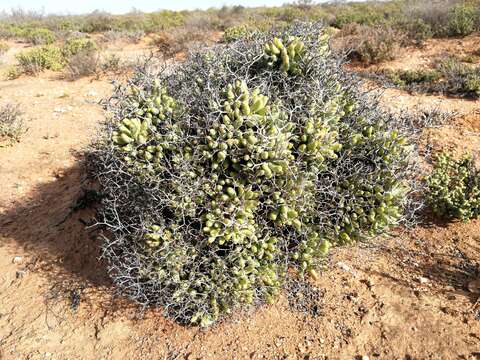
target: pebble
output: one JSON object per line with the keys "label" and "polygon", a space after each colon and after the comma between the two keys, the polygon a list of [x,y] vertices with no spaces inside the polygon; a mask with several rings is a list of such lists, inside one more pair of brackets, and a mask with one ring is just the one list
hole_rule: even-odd
{"label": "pebble", "polygon": [[352,269],[346,264],[342,262],[338,262],[337,265],[339,268],[343,270],[348,272],[349,271]]}
{"label": "pebble", "polygon": [[480,293],[480,279],[475,279],[477,280],[470,281],[467,286],[468,290],[473,293],[478,294]]}
{"label": "pebble", "polygon": [[428,279],[424,277],[419,277],[418,280],[421,284],[425,284],[429,282],[429,279]]}
{"label": "pebble", "polygon": [[305,353],[307,351],[306,347],[302,344],[298,344],[298,349],[301,354]]}
{"label": "pebble", "polygon": [[365,355],[364,355],[360,358],[363,360],[370,360],[369,356]]}
{"label": "pebble", "polygon": [[361,282],[365,284],[368,288],[370,288],[374,286],[374,282],[372,280],[368,279],[362,279]]}
{"label": "pebble", "polygon": [[13,264],[21,264],[23,259],[21,256],[15,256],[12,261]]}

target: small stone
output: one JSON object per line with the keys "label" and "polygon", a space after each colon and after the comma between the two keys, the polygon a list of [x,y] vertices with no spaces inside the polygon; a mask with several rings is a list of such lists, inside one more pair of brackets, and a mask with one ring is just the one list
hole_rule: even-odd
{"label": "small stone", "polygon": [[368,279],[363,279],[359,281],[363,283],[368,287],[369,288],[370,288],[374,286],[374,282],[372,280]]}
{"label": "small stone", "polygon": [[18,279],[23,278],[23,277],[26,273],[27,272],[23,270],[19,270],[17,271],[16,272],[16,278]]}
{"label": "small stone", "polygon": [[470,281],[467,286],[469,291],[473,293],[479,294],[480,292],[480,279],[475,279],[477,280]]}
{"label": "small stone", "polygon": [[364,355],[360,358],[363,360],[369,360],[370,359],[369,356],[365,355]]}
{"label": "small stone", "polygon": [[421,284],[425,284],[429,282],[429,279],[428,279],[424,277],[419,277],[418,280],[420,283]]}
{"label": "small stone", "polygon": [[337,264],[337,268],[338,267],[343,270],[348,272],[349,271],[352,269],[346,264],[342,262],[338,262]]}
{"label": "small stone", "polygon": [[21,264],[23,259],[21,256],[15,256],[12,261],[13,264]]}

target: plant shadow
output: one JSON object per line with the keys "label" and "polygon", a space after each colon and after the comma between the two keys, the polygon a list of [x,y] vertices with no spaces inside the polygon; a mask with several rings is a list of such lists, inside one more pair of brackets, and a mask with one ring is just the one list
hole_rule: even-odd
{"label": "plant shadow", "polygon": [[[425,226],[415,229],[404,239],[386,244],[376,244],[377,251],[383,254],[392,261],[395,271],[371,271],[376,275],[387,279],[404,287],[417,289],[424,288],[431,292],[441,293],[449,297],[457,295],[466,297],[473,305],[479,298],[479,294],[470,292],[467,286],[470,282],[480,277],[480,237],[474,232],[477,227],[474,223],[467,225],[467,229],[459,235],[455,229],[461,229],[465,224],[450,224],[453,229],[449,228],[449,224],[442,221],[432,221]],[[441,246],[433,246],[435,241],[440,242]],[[437,232],[431,232],[433,227]]]}
{"label": "plant shadow", "polygon": [[28,272],[35,272],[46,278],[51,287],[50,291],[68,300],[73,308],[78,306],[83,290],[87,288],[93,288],[98,297],[107,302],[110,310],[114,296],[114,288],[107,272],[107,266],[101,259],[101,241],[98,228],[89,225],[94,221],[95,211],[86,201],[89,185],[83,164],[78,160],[75,165],[58,174],[52,181],[36,186],[27,198],[15,203],[0,215],[0,233],[1,245],[11,251],[14,257],[17,252],[24,258],[17,274],[17,278]]}

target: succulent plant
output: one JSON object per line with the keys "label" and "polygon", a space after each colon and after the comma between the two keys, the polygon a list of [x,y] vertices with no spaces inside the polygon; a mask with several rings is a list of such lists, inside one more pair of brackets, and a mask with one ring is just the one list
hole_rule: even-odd
{"label": "succulent plant", "polygon": [[437,155],[432,173],[426,178],[427,190],[427,199],[436,214],[448,218],[456,218],[465,221],[480,216],[480,170],[476,168],[473,160],[471,156],[467,154],[458,160],[454,159],[450,154],[443,152]]}
{"label": "succulent plant", "polygon": [[375,99],[361,91],[357,81],[345,74],[328,48],[328,40],[317,25],[298,25],[280,34],[257,34],[229,45],[191,54],[190,59],[166,72],[153,72],[146,66],[139,69],[128,85],[118,88],[110,107],[114,118],[106,123],[106,134],[97,144],[91,156],[92,168],[105,194],[100,214],[112,233],[105,239],[104,256],[110,262],[110,274],[121,291],[140,302],[164,306],[166,313],[179,321],[207,326],[239,308],[273,301],[281,290],[288,270],[295,270],[301,276],[317,277],[316,267],[323,263],[330,247],[368,238],[386,230],[403,219],[403,208],[407,201],[408,184],[406,172],[411,152],[403,133],[396,130],[397,118],[381,110]]}
{"label": "succulent plant", "polygon": [[274,37],[272,41],[266,44],[264,48],[265,54],[265,58],[268,62],[268,65],[272,67],[277,66],[284,72],[290,72],[294,74],[298,74],[301,73],[301,68],[298,63],[303,56],[305,45],[299,38],[293,36],[289,36],[284,40],[277,38],[279,37]]}

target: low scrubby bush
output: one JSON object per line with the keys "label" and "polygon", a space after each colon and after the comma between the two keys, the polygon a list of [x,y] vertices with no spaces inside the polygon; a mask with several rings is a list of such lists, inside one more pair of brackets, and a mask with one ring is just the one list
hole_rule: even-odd
{"label": "low scrubby bush", "polygon": [[404,120],[383,110],[374,96],[361,90],[359,81],[342,70],[341,61],[330,53],[328,39],[320,26],[297,24],[284,32],[261,34],[223,46],[194,53],[184,62],[175,65],[165,72],[147,66],[139,68],[127,86],[119,86],[108,107],[113,116],[89,156],[89,170],[98,181],[104,197],[99,212],[99,222],[107,226],[102,256],[109,262],[109,271],[119,290],[142,304],[161,305],[167,314],[181,322],[206,326],[239,308],[273,301],[281,289],[288,269],[316,277],[315,267],[323,262],[331,245],[349,244],[370,238],[405,220],[404,208],[409,202],[409,173],[412,150],[402,126]]}
{"label": "low scrubby bush", "polygon": [[341,50],[345,51],[349,54],[349,58],[354,59],[366,64],[375,64],[394,59],[399,54],[399,50],[404,40],[404,35],[389,27],[372,27],[355,24],[343,27],[340,33],[335,36],[340,39],[340,46]]}
{"label": "low scrubby bush", "polygon": [[227,43],[239,40],[247,36],[254,31],[252,28],[246,25],[238,25],[240,26],[235,26],[227,28],[222,36],[222,42],[226,42]]}
{"label": "low scrubby bush", "polygon": [[27,32],[26,36],[26,40],[35,45],[48,45],[53,43],[56,39],[55,33],[47,29],[39,28],[35,28],[28,31]]}
{"label": "low scrubby bush", "polygon": [[25,123],[23,118],[23,114],[17,104],[8,103],[0,106],[0,147],[8,146],[15,142],[19,141],[21,137],[26,131]]}
{"label": "low scrubby bush", "polygon": [[478,9],[478,5],[472,4],[466,4],[462,3],[453,7],[449,15],[448,24],[448,31],[449,35],[458,36],[464,36],[469,35],[475,31],[480,18],[480,10]]}
{"label": "low scrubby bush", "polygon": [[407,37],[411,40],[417,45],[422,45],[425,41],[433,36],[434,32],[431,25],[426,22],[420,18],[406,18],[402,21],[400,21],[394,26],[400,32],[404,32]]}
{"label": "low scrubby bush", "polygon": [[392,85],[406,90],[430,93],[442,93],[454,96],[459,96],[476,99],[480,97],[480,67],[475,65],[466,64],[454,57],[448,57],[438,62],[433,69],[403,70],[382,70],[376,73],[382,78],[387,80],[386,85]]}
{"label": "low scrubby bush", "polygon": [[444,80],[440,88],[443,92],[453,95],[457,95],[475,98],[480,97],[480,67],[475,65],[465,64],[452,57],[443,60],[438,63],[436,67],[442,75]]}
{"label": "low scrubby bush", "polygon": [[62,54],[65,60],[65,73],[68,79],[73,80],[77,79],[81,77],[96,74],[98,71],[100,58],[98,52],[98,46],[94,41],[87,38],[72,38],[67,40],[62,49]]}
{"label": "low scrubby bush", "polygon": [[74,80],[86,76],[97,74],[99,68],[100,60],[98,53],[95,51],[91,52],[87,51],[81,51],[69,57],[66,62],[65,69],[65,76],[70,80]]}
{"label": "low scrubby bush", "polygon": [[156,47],[159,53],[165,58],[171,58],[180,53],[186,53],[193,47],[199,44],[203,44],[210,40],[211,34],[205,31],[192,30],[186,29],[178,29],[173,31],[163,31],[156,35],[152,41],[152,45]]}
{"label": "low scrubby bush", "polygon": [[85,16],[83,23],[79,29],[80,31],[85,33],[104,32],[108,31],[113,29],[115,18],[110,14],[105,12],[99,11],[95,11]]}
{"label": "low scrubby bush", "polygon": [[103,72],[109,72],[118,73],[123,70],[125,70],[124,64],[123,64],[121,59],[118,55],[114,54],[109,54],[103,57],[101,62],[100,67]]}
{"label": "low scrubby bush", "polygon": [[385,13],[381,7],[370,4],[359,4],[352,3],[342,6],[341,4],[335,11],[335,18],[332,25],[338,28],[342,28],[347,25],[352,24],[368,25],[369,26],[378,25],[384,23],[386,19]]}
{"label": "low scrubby bush", "polygon": [[66,68],[66,75],[71,79],[75,79],[79,77],[92,74],[96,72],[98,63],[98,48],[95,42],[87,38],[69,38],[61,48],[53,46],[44,46],[24,51],[16,55],[17,65],[12,68],[7,75],[8,78],[13,79],[23,74],[35,75],[44,70],[49,70],[58,71]]}
{"label": "low scrubby bush", "polygon": [[103,35],[105,39],[105,41],[109,42],[113,42],[117,41],[122,40],[134,43],[139,43],[144,36],[145,36],[145,32],[141,30],[110,30],[112,31],[108,31],[104,34]]}
{"label": "low scrubby bush", "polygon": [[399,87],[404,88],[411,90],[418,86],[422,86],[426,83],[429,85],[440,80],[442,75],[438,70],[434,69],[401,70],[392,70],[386,69],[379,72],[382,74],[395,85]]}
{"label": "low scrubby bush", "polygon": [[15,56],[18,64],[19,72],[33,75],[47,69],[56,71],[61,70],[64,66],[64,58],[61,51],[58,47],[50,46],[44,46],[36,48],[19,53]]}
{"label": "low scrubby bush", "polygon": [[10,48],[8,44],[4,42],[0,41],[0,56],[4,55]]}
{"label": "low scrubby bush", "polygon": [[98,51],[98,47],[96,43],[92,40],[84,37],[75,37],[67,39],[61,50],[63,57],[68,58],[72,56],[76,55],[80,53],[92,53]]}
{"label": "low scrubby bush", "polygon": [[427,192],[427,199],[435,214],[450,219],[459,219],[463,221],[467,221],[480,216],[480,170],[476,168],[473,160],[471,156],[465,155],[459,160],[453,158],[450,154],[443,152],[436,157],[432,173],[426,178]]}

